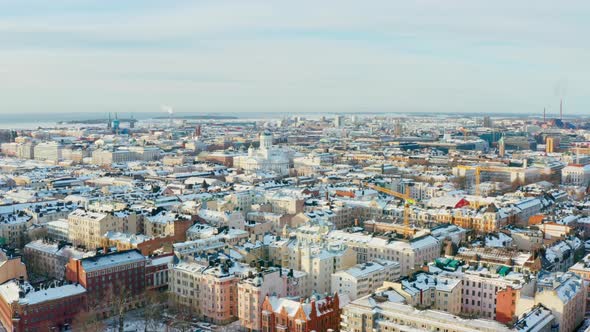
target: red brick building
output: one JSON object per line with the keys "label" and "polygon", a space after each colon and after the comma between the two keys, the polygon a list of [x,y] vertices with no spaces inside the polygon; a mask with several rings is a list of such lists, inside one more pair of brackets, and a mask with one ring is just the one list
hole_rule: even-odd
{"label": "red brick building", "polygon": [[15,279],[0,285],[0,321],[6,330],[18,332],[31,331],[49,331],[53,329],[58,331],[70,325],[77,314],[86,309],[86,290],[80,284],[70,284],[44,289],[35,290],[27,281]]}
{"label": "red brick building", "polygon": [[332,297],[329,296],[322,299],[317,299],[313,298],[309,301],[298,302],[285,298],[272,297],[266,296],[261,309],[262,325],[262,332],[294,332],[327,331],[331,329],[338,332],[340,325],[340,316],[342,307],[337,293]]}
{"label": "red brick building", "polygon": [[66,279],[80,284],[87,289],[88,303],[99,310],[104,309],[103,312],[111,309],[111,304],[122,296],[125,296],[125,305],[130,308],[139,306],[141,302],[141,295],[144,291],[146,287],[146,265],[147,259],[137,250],[131,250],[127,251],[117,252],[79,259],[71,259],[66,266]]}

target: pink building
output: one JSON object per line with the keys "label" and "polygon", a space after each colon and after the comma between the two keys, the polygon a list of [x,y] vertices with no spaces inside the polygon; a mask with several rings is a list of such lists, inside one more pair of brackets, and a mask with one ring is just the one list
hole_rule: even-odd
{"label": "pink building", "polygon": [[303,272],[286,269],[271,268],[256,274],[252,274],[238,282],[238,315],[241,326],[249,331],[260,331],[262,319],[261,312],[262,305],[266,296],[293,297],[305,297],[308,293],[308,285],[307,273]]}
{"label": "pink building", "polygon": [[173,304],[182,309],[189,315],[202,320],[224,325],[236,320],[238,316],[238,285],[238,281],[252,269],[248,266],[228,261],[221,263],[210,264],[203,262],[181,262],[173,266],[169,276],[169,289]]}

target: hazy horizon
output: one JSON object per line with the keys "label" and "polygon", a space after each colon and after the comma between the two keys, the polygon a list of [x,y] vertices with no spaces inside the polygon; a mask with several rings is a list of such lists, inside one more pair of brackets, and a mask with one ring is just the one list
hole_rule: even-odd
{"label": "hazy horizon", "polygon": [[565,114],[588,114],[590,89],[590,46],[582,39],[590,30],[590,3],[578,0],[562,4],[551,1],[497,1],[492,3],[468,1],[327,1],[319,3],[310,1],[168,1],[114,2],[107,7],[104,1],[29,1],[7,0],[0,3],[0,79],[3,94],[0,114],[135,112],[159,113],[163,105],[170,105],[176,112],[197,113],[283,112],[288,113],[322,112],[331,113],[363,112],[376,113],[388,112],[497,113],[541,114],[545,106],[549,115],[559,113],[559,100],[563,97]]}

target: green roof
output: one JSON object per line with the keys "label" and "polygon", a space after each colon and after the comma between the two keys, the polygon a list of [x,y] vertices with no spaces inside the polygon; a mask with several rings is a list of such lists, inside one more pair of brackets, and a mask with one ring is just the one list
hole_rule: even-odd
{"label": "green roof", "polygon": [[511,268],[506,266],[502,266],[497,269],[497,273],[502,276],[506,276],[511,270]]}

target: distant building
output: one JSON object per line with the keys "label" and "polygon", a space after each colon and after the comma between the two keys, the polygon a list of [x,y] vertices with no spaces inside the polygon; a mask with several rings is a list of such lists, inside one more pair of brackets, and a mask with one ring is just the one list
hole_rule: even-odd
{"label": "distant building", "polygon": [[260,148],[256,150],[251,146],[248,150],[248,156],[235,156],[233,159],[233,165],[237,168],[242,168],[246,173],[267,172],[273,172],[279,175],[285,176],[289,174],[289,169],[292,157],[291,152],[273,146],[273,138],[271,133],[267,132],[260,133]]}
{"label": "distant building", "polygon": [[568,165],[562,169],[562,173],[561,177],[563,185],[588,186],[590,183],[590,165]]}
{"label": "distant building", "polygon": [[42,142],[34,147],[34,158],[37,160],[57,162],[62,159],[62,154],[63,146],[56,142]]}

